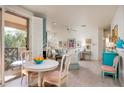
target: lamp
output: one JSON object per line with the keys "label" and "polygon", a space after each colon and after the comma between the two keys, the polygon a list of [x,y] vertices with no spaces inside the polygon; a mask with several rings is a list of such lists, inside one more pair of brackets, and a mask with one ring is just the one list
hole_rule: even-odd
{"label": "lamp", "polygon": [[107,46],[111,48],[114,47],[115,43],[114,45],[114,42],[109,42]]}
{"label": "lamp", "polygon": [[109,51],[113,51],[113,50],[115,46],[114,42],[108,42],[106,46],[106,50]]}

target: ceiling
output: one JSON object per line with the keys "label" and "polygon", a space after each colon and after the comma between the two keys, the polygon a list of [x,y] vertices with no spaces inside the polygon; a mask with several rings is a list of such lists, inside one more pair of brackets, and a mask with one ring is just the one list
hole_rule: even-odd
{"label": "ceiling", "polygon": [[22,5],[24,6],[20,6],[31,11],[35,13],[35,15],[40,16],[45,16],[47,19],[47,28],[50,29],[57,28],[55,29],[60,29],[64,28],[64,29],[69,26],[70,27],[74,28],[75,29],[79,27],[81,27],[81,25],[85,25],[88,26],[89,24],[93,24],[98,26],[99,27],[103,27],[101,28],[109,26],[112,20],[114,14],[116,10],[117,6],[111,5],[106,6],[108,5]]}

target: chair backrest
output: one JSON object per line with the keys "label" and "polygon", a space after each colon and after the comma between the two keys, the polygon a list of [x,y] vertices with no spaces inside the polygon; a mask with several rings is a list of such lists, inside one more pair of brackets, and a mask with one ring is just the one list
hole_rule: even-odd
{"label": "chair backrest", "polygon": [[53,54],[57,53],[56,52],[53,48],[52,53]]}
{"label": "chair backrest", "polygon": [[121,57],[117,56],[116,56],[113,61],[115,62],[113,62],[113,66],[116,70],[119,62],[119,58]]}
{"label": "chair backrest", "polygon": [[32,58],[32,54],[29,50],[25,50],[21,52],[21,57],[22,63],[30,61]]}
{"label": "chair backrest", "polygon": [[67,54],[63,55],[61,62],[59,76],[59,81],[60,83],[62,78],[67,76],[68,74],[69,67],[71,59],[71,55],[70,54]]}

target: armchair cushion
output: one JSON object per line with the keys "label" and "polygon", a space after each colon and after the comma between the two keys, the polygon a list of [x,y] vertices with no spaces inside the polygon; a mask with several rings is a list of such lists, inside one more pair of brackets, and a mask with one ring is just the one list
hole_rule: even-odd
{"label": "armchair cushion", "polygon": [[116,71],[114,67],[110,66],[103,65],[102,67],[101,65],[101,69],[106,72],[110,72],[115,73]]}

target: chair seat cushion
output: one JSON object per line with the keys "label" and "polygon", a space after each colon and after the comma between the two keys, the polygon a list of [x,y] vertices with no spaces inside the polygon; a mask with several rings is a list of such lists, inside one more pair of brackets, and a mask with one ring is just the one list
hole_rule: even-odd
{"label": "chair seat cushion", "polygon": [[20,60],[12,62],[10,66],[21,66],[23,63],[24,62],[25,64],[25,60],[22,62],[23,61]]}
{"label": "chair seat cushion", "polygon": [[[43,79],[50,82],[58,83],[59,79],[59,73],[61,72],[57,71],[52,71],[54,72],[49,72],[44,74],[44,78]],[[60,78],[64,78],[65,74],[64,73],[60,74],[63,76]]]}
{"label": "chair seat cushion", "polygon": [[103,65],[102,67],[101,65],[101,68],[103,71],[115,73],[115,71],[116,71],[114,67],[110,66]]}

